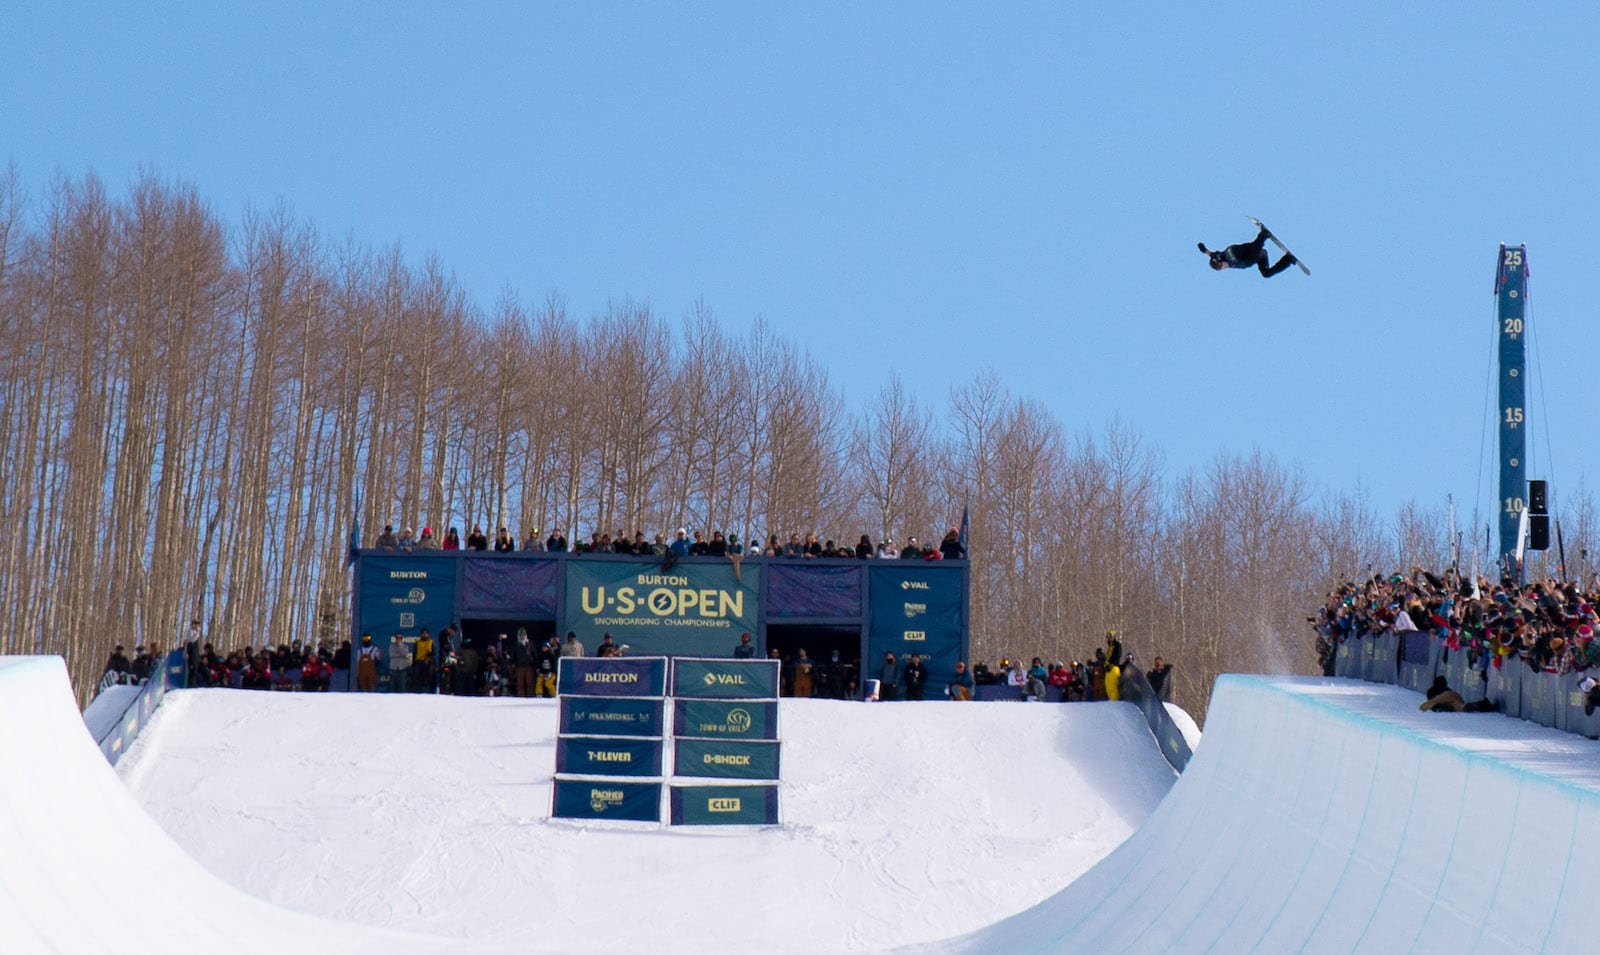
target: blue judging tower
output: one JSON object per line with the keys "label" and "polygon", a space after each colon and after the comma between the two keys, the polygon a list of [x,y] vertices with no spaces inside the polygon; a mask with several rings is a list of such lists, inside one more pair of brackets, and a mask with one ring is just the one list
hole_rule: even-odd
{"label": "blue judging tower", "polygon": [[1525,508],[1526,480],[1526,310],[1528,269],[1525,245],[1509,246],[1502,244],[1499,250],[1496,281],[1498,344],[1499,552],[1502,569],[1508,567],[1518,549],[1522,514]]}

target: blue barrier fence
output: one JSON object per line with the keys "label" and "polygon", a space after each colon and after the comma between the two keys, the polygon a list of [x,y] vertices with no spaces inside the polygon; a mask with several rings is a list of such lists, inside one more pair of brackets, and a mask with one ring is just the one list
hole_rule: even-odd
{"label": "blue barrier fence", "polygon": [[1532,669],[1519,657],[1505,657],[1497,668],[1485,657],[1474,661],[1465,649],[1450,650],[1443,639],[1429,632],[1414,631],[1403,634],[1376,634],[1346,639],[1337,649],[1334,670],[1336,676],[1400,685],[1424,693],[1439,675],[1468,703],[1488,699],[1500,713],[1548,727],[1600,740],[1600,712],[1585,714],[1585,694],[1577,685],[1588,675],[1600,677],[1600,673],[1549,673]]}
{"label": "blue barrier fence", "polygon": [[93,724],[110,727],[97,734],[96,743],[111,764],[115,765],[153,714],[168,690],[182,688],[186,685],[187,669],[185,652],[181,650],[170,651],[163,665],[155,670],[136,696],[129,700],[120,715],[94,719]]}

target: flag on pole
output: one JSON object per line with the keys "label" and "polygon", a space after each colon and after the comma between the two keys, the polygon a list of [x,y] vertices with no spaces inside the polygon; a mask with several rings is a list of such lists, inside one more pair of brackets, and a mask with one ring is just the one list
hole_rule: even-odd
{"label": "flag on pole", "polygon": [[959,541],[961,545],[963,555],[969,557],[968,543],[970,524],[970,517],[968,504],[964,504],[962,517],[959,530]]}
{"label": "flag on pole", "polygon": [[357,558],[361,543],[361,533],[359,519],[359,512],[360,508],[359,495],[357,495],[352,514],[351,528],[348,539],[347,560],[347,567],[353,566]]}

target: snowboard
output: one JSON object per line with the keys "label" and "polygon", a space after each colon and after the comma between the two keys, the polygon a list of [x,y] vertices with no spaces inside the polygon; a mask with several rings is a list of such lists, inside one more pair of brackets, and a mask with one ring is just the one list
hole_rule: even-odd
{"label": "snowboard", "polygon": [[[1246,218],[1259,229],[1266,231],[1268,239],[1282,252],[1290,255],[1294,255],[1260,220],[1252,216]],[[1295,255],[1294,262],[1307,277],[1311,274],[1309,268]]]}

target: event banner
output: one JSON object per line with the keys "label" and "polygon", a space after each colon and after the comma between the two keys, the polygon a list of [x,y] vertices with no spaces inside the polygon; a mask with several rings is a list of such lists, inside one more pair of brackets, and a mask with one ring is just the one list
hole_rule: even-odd
{"label": "event banner", "polygon": [[562,694],[559,698],[560,716],[560,735],[577,734],[646,737],[660,737],[664,735],[664,700],[611,697],[588,697]]}
{"label": "event banner", "polygon": [[567,560],[562,632],[573,631],[592,650],[608,632],[633,655],[651,654],[728,655],[739,642],[740,633],[757,633],[760,566],[745,562],[740,576],[736,577],[731,563],[693,559],[680,562],[663,572],[660,561],[598,560]]}
{"label": "event banner", "polygon": [[779,779],[779,757],[780,743],[773,741],[739,741],[733,740],[678,738],[675,744],[675,775],[693,777],[774,780]]}
{"label": "event banner", "polygon": [[558,777],[554,781],[552,818],[605,819],[650,822],[660,822],[662,784],[658,782],[599,781],[563,779]]}
{"label": "event banner", "polygon": [[415,554],[396,554],[391,556],[363,556],[360,562],[359,631],[374,635],[374,642],[384,648],[395,633],[415,638],[423,627],[435,634],[455,622],[455,598],[458,562],[456,558]]}
{"label": "event banner", "polygon": [[779,660],[767,659],[692,658],[678,657],[673,660],[673,695],[677,697],[707,699],[778,699]]}
{"label": "event banner", "polygon": [[556,772],[562,774],[656,777],[661,776],[663,742],[660,738],[620,737],[563,737],[558,738],[556,753]]}
{"label": "event banner", "polygon": [[920,654],[929,671],[928,696],[942,698],[944,686],[954,674],[954,665],[962,656],[964,601],[962,570],[958,567],[940,567],[940,562],[902,561],[871,561],[869,570],[870,628],[868,654],[872,672],[889,651],[902,661],[910,654]]}
{"label": "event banner", "polygon": [[778,785],[711,785],[707,786],[673,786],[670,790],[670,820],[672,825],[775,825],[779,823]]}
{"label": "event banner", "polygon": [[862,568],[858,565],[845,566],[825,565],[810,561],[775,561],[766,566],[768,573],[766,603],[768,619],[792,617],[831,618],[860,618],[862,604]]}
{"label": "event banner", "polygon": [[777,726],[778,706],[777,702],[680,699],[675,701],[674,736],[731,739],[772,740],[778,738]]}
{"label": "event banner", "polygon": [[571,694],[622,697],[661,697],[665,695],[667,667],[666,658],[582,657],[564,657],[559,660],[558,675],[558,690],[561,695]]}

